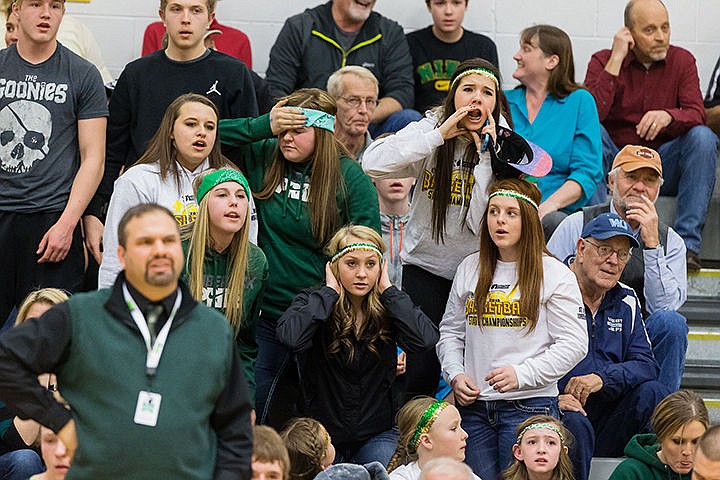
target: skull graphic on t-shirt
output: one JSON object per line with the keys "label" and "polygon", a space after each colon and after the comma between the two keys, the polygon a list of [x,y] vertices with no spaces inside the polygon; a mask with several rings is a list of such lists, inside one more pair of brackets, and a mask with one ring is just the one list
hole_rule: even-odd
{"label": "skull graphic on t-shirt", "polygon": [[26,100],[17,100],[4,107],[0,112],[0,169],[10,173],[27,173],[37,161],[43,160],[49,152],[48,144],[52,131],[51,113],[47,108],[37,103]]}

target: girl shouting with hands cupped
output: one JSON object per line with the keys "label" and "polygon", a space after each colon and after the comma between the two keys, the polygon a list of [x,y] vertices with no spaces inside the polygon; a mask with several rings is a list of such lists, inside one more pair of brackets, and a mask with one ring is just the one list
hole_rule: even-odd
{"label": "girl shouting with hands cupped", "polygon": [[[511,117],[501,107],[506,104],[498,69],[483,59],[469,59],[457,67],[443,105],[428,111],[423,119],[408,125],[394,135],[379,139],[370,145],[363,156],[363,168],[372,179],[413,177],[417,179],[411,205],[410,218],[404,234],[402,287],[438,326],[441,320],[455,271],[463,258],[477,249],[478,228],[487,200],[487,188],[493,176],[489,145],[496,142],[496,126],[502,115],[509,121]],[[407,357],[407,399],[419,394],[435,395],[440,369],[435,353],[431,351]]]}

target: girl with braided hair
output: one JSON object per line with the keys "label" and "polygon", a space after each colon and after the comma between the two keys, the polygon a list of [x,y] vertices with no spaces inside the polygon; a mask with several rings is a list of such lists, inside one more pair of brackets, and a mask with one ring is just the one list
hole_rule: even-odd
{"label": "girl with braided hair", "polygon": [[319,473],[331,465],[335,458],[335,450],[329,434],[322,424],[313,418],[301,417],[292,420],[280,434],[286,447],[290,458],[290,480],[312,480]]}
{"label": "girl with braided hair", "polygon": [[467,433],[462,429],[460,414],[454,406],[446,402],[422,395],[406,403],[399,411],[397,417],[397,423],[400,433],[397,448],[388,465],[391,480],[418,480],[424,465],[431,460],[436,458],[447,457],[464,462]]}

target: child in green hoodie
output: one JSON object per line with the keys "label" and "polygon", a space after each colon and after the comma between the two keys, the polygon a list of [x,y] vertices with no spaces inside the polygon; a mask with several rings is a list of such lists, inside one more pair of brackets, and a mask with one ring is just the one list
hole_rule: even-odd
{"label": "child in green hoodie", "polygon": [[[328,259],[323,250],[326,243],[340,227],[349,223],[368,226],[380,232],[379,211],[376,189],[357,162],[351,159],[333,135],[336,106],[334,99],[320,89],[301,89],[281,99],[268,114],[259,117],[223,120],[219,123],[222,142],[239,148],[242,154],[241,167],[246,174],[257,203],[259,225],[258,244],[267,256],[270,276],[257,329],[258,355],[255,371],[257,385],[256,400],[259,422],[279,426],[292,416],[293,394],[278,394],[278,388],[283,388],[293,381],[279,379],[293,362],[290,351],[276,339],[275,324],[297,293],[302,289],[323,284],[325,277],[325,264]],[[279,416],[270,419],[271,398],[275,403],[272,408]]]}
{"label": "child in green hoodie", "polygon": [[680,390],[669,395],[658,404],[653,413],[652,426],[655,433],[635,435],[628,443],[624,451],[628,458],[621,463],[610,476],[608,480],[690,480],[697,443],[709,424],[708,412],[701,397],[689,390]]}
{"label": "child in green hoodie", "polygon": [[249,241],[250,221],[249,195],[250,191],[246,178],[237,169],[208,169],[195,180],[194,187],[198,204],[198,212],[195,222],[183,228],[183,246],[186,262],[183,274],[195,299],[221,311],[228,319],[236,333],[236,343],[247,379],[251,401],[254,405],[255,389],[254,366],[257,355],[255,331],[268,273],[267,259],[261,249]]}

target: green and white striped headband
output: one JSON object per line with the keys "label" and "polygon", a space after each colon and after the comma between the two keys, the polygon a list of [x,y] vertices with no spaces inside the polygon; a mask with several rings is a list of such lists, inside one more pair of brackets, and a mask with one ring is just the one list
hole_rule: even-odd
{"label": "green and white striped headband", "polygon": [[538,211],[538,205],[529,197],[519,192],[512,190],[508,190],[502,189],[494,192],[489,195],[488,200],[492,199],[494,197],[499,196],[510,197],[525,201],[532,206]]}
{"label": "green and white striped headband", "polygon": [[535,423],[530,425],[529,425],[523,429],[517,438],[516,444],[520,445],[521,442],[524,435],[528,430],[537,429],[547,429],[556,432],[561,440],[561,444],[564,445],[565,441],[564,437],[557,425],[550,423]]}
{"label": "green and white striped headband", "polygon": [[333,263],[346,254],[352,251],[362,250],[367,251],[372,251],[376,253],[382,259],[382,254],[380,250],[376,245],[369,243],[351,243],[336,253],[331,259],[331,263]]}
{"label": "green and white striped headband", "polygon": [[497,78],[493,72],[487,69],[483,68],[474,68],[466,70],[459,74],[457,76],[451,83],[450,89],[452,89],[459,80],[464,77],[471,74],[478,74],[484,76],[493,80],[497,88],[499,87],[499,83]]}

